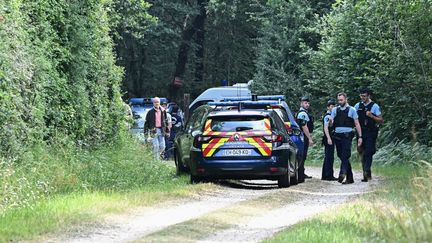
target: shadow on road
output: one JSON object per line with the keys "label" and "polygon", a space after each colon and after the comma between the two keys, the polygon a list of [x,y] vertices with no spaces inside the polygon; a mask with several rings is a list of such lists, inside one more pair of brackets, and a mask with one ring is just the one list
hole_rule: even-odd
{"label": "shadow on road", "polygon": [[233,188],[237,189],[258,190],[271,190],[278,189],[278,185],[277,182],[271,181],[262,180],[256,181],[233,180],[217,180],[219,181],[214,181],[214,183],[221,186]]}

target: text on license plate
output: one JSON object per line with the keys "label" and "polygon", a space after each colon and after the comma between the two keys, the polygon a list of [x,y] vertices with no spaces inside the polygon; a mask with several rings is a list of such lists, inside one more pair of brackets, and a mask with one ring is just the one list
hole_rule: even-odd
{"label": "text on license plate", "polygon": [[227,149],[229,150],[225,150],[224,153],[225,156],[247,156],[252,154],[252,150],[250,149]]}

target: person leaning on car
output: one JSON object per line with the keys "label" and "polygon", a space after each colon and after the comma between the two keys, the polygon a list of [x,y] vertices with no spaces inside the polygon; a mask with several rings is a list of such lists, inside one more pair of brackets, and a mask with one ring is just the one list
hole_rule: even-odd
{"label": "person leaning on car", "polygon": [[153,151],[155,159],[160,159],[162,154],[165,149],[165,136],[168,134],[166,117],[166,111],[161,107],[159,97],[154,97],[153,100],[153,108],[149,110],[147,114],[145,119],[144,132],[147,135],[151,137],[151,141],[153,145]]}

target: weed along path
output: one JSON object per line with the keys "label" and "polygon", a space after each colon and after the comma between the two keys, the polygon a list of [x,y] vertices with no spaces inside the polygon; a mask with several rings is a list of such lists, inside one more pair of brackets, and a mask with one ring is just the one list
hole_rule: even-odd
{"label": "weed along path", "polygon": [[271,181],[244,181],[224,182],[214,191],[190,198],[175,202],[163,203],[150,208],[135,209],[126,214],[111,216],[97,226],[88,227],[79,231],[74,231],[51,241],[72,242],[202,242],[258,242],[269,237],[285,228],[317,214],[346,202],[359,195],[371,191],[380,181],[379,177],[368,183],[361,183],[360,173],[356,173],[355,183],[350,185],[342,185],[337,182],[320,181],[321,168],[307,168],[307,173],[314,177],[304,183],[285,189],[278,189],[276,184]]}

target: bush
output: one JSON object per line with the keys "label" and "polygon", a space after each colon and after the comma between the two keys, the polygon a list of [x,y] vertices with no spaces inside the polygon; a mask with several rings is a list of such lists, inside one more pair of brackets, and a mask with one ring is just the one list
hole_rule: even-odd
{"label": "bush", "polygon": [[174,179],[174,169],[167,164],[153,161],[150,151],[146,146],[142,145],[130,137],[126,137],[114,143],[91,150],[78,149],[74,145],[51,147],[44,145],[35,146],[30,150],[24,153],[20,160],[14,160],[1,159],[0,167],[0,212],[13,208],[30,206],[36,201],[62,193],[67,193],[85,191],[125,191],[140,188],[144,186],[167,183]]}

